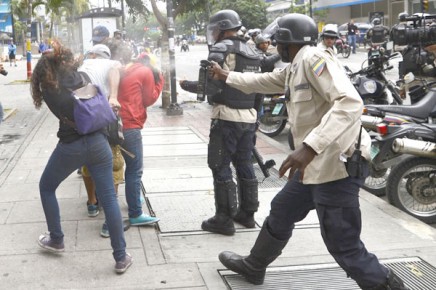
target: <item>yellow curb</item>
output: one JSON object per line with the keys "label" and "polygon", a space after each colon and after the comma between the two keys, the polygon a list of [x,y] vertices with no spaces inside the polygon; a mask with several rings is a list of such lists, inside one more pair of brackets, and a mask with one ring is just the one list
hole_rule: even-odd
{"label": "yellow curb", "polygon": [[30,82],[30,80],[15,80],[11,82],[6,84],[7,85],[22,84],[26,84]]}
{"label": "yellow curb", "polygon": [[17,112],[17,109],[15,108],[11,108],[13,109],[5,108],[7,109],[3,109],[4,113],[3,121],[4,121],[8,118],[13,115]]}

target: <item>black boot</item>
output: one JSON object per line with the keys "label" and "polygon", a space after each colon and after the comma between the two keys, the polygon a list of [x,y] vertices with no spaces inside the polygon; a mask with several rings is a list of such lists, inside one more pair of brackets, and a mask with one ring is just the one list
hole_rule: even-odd
{"label": "black boot", "polygon": [[409,288],[405,286],[401,278],[396,275],[393,271],[394,270],[389,269],[388,277],[386,282],[380,285],[373,288],[363,288],[361,289],[372,290],[410,290]]}
{"label": "black boot", "polygon": [[236,211],[237,206],[236,187],[235,183],[232,181],[221,182],[217,181],[214,184],[215,197],[216,215],[202,222],[201,226],[204,231],[208,231],[225,235],[233,235],[235,232],[235,230],[232,218]]}
{"label": "black boot", "polygon": [[247,212],[244,210],[240,208],[239,210],[233,219],[236,222],[242,225],[247,228],[255,228],[256,224],[254,218],[254,212]]}
{"label": "black boot", "polygon": [[258,209],[259,205],[258,196],[258,183],[257,179],[247,179],[239,178],[238,180],[240,200],[240,206],[238,212],[234,218],[234,221],[239,223],[247,228],[254,228],[256,224],[254,218],[254,214]]}
{"label": "black boot", "polygon": [[286,246],[288,240],[284,241],[272,237],[268,230],[267,221],[266,219],[249,256],[245,258],[235,253],[228,251],[221,252],[219,255],[219,259],[224,266],[233,271],[245,277],[247,281],[255,285],[259,285],[263,284],[265,276],[266,267],[271,263],[282,253],[282,249]]}

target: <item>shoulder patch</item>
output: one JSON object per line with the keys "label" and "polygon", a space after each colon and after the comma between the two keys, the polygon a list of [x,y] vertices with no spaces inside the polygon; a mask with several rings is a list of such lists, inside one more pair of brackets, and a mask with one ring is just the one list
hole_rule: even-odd
{"label": "shoulder patch", "polygon": [[326,64],[325,59],[320,57],[311,67],[315,75],[319,77],[322,73],[324,69]]}

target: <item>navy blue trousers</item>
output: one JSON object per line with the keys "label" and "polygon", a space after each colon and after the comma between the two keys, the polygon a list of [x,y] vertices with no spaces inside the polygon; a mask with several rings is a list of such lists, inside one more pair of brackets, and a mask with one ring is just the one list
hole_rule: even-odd
{"label": "navy blue trousers", "polygon": [[297,173],[272,200],[270,214],[268,220],[268,225],[271,235],[280,240],[288,240],[292,235],[295,223],[304,219],[312,209],[316,209],[319,221],[322,238],[329,252],[349,277],[355,280],[361,288],[371,288],[386,282],[388,274],[387,268],[380,264],[376,256],[368,252],[360,238],[362,224],[358,193],[365,178],[348,178],[326,183],[314,185],[305,185],[298,181]]}
{"label": "navy blue trousers", "polygon": [[229,164],[233,163],[238,178],[249,179],[256,179],[252,162],[252,153],[256,140],[256,123],[250,123],[235,122],[220,120],[212,120],[210,132],[210,140],[208,148],[208,164],[212,171],[213,175],[215,181],[223,182],[232,180],[232,172]]}

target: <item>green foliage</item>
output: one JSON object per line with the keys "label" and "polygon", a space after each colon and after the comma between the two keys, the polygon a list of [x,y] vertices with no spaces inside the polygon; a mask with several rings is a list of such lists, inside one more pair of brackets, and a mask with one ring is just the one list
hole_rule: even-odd
{"label": "green foliage", "polygon": [[[136,41],[142,41],[142,39],[150,37],[152,41],[157,41],[161,34],[160,25],[154,16],[147,18],[140,17],[133,20],[133,16],[129,16],[126,20],[126,24],[125,28],[127,35],[127,37]],[[147,27],[147,30],[143,29]]]}
{"label": "green foliage", "polygon": [[266,9],[268,6],[265,1],[261,0],[237,0],[239,1],[231,0],[220,0],[222,1],[217,1],[212,5],[213,13],[223,9],[231,9],[236,11],[239,15],[243,24],[247,29],[258,28],[265,28],[269,24],[266,15]]}
{"label": "green foliage", "polygon": [[[151,13],[144,4],[142,0],[124,0],[127,9],[126,9],[132,21],[132,22],[136,22],[139,19],[143,17],[148,17]],[[118,4],[121,0],[115,0]],[[110,1],[112,0],[107,0]]]}
{"label": "green foliage", "polygon": [[[310,3],[308,2],[304,2],[306,3],[297,5],[297,1],[293,0],[290,4],[289,12],[292,13],[299,13],[303,14],[310,15]],[[312,16],[315,20],[316,21],[324,21],[328,15],[329,9],[325,9],[321,10],[312,10]],[[312,5],[317,2],[317,0],[312,0]]]}
{"label": "green foliage", "polygon": [[205,33],[205,28],[207,24],[207,19],[204,13],[194,11],[192,12],[186,13],[178,17],[175,21],[175,35],[181,35],[183,34],[188,35],[192,34],[195,29],[197,34],[204,35]]}

